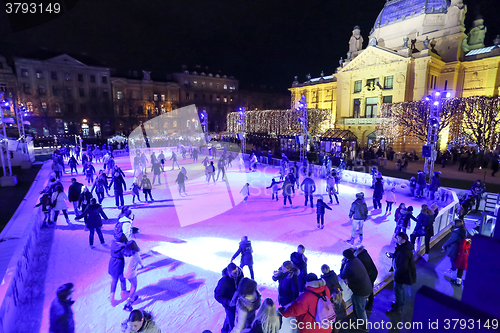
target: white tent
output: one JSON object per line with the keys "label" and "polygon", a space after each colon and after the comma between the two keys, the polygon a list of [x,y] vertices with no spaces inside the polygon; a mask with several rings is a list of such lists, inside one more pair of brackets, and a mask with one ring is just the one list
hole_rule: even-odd
{"label": "white tent", "polygon": [[114,141],[123,142],[128,139],[124,137],[119,135],[117,135],[113,137],[108,139],[108,141]]}

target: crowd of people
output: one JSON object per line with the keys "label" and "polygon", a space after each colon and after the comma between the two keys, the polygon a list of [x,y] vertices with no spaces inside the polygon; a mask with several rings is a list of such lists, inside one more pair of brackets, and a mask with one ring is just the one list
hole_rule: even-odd
{"label": "crowd of people", "polygon": [[[299,332],[327,332],[336,331],[347,315],[339,278],[345,281],[353,293],[351,299],[359,330],[368,331],[368,313],[372,311],[374,300],[373,288],[379,272],[363,243],[363,225],[369,217],[363,191],[356,194],[350,208],[351,238],[346,241],[349,247],[345,250],[338,275],[327,263],[316,268],[321,274],[308,272],[306,249],[302,244],[269,278],[278,283],[278,299],[263,298],[254,279],[252,244],[246,235],[242,237],[238,249],[222,272],[222,277],[215,288],[214,297],[224,308],[226,315],[222,333],[256,332],[275,333],[285,326],[295,325]],[[124,193],[127,189],[125,174],[115,162],[111,150],[89,146],[84,154],[77,149],[68,152],[65,148],[54,152],[52,166],[54,173],[47,187],[42,191],[40,201],[44,215],[43,228],[56,223],[60,211],[64,215],[68,224],[72,223],[69,219],[66,201],[72,202],[75,220],[83,220],[89,235],[89,246],[94,249],[94,236],[97,232],[100,243],[111,251],[108,269],[111,280],[109,300],[112,305],[116,304],[115,295],[119,280],[121,289],[121,299],[127,299],[123,309],[131,313],[121,327],[129,332],[160,332],[151,313],[132,309],[139,297],[136,293],[138,272],[144,266],[140,256],[141,250],[135,236],[139,231],[133,224],[135,216],[131,208],[124,205]],[[385,193],[382,175],[375,167],[372,171],[373,209],[383,211],[382,201],[385,196],[385,213],[390,215],[395,204],[394,252],[385,253],[393,262],[395,301],[387,314],[401,315],[411,287],[417,280],[414,258],[416,239],[423,237],[425,244],[424,260],[428,260],[431,238],[434,234],[434,222],[439,213],[438,205],[423,204],[417,217],[413,215],[414,208],[396,200],[395,186]],[[284,207],[291,206],[296,185],[305,195],[304,205],[316,209],[317,228],[323,229],[325,212],[333,209],[320,197],[314,206],[313,195],[318,190],[307,165],[300,166],[295,162],[290,162],[283,153],[278,180],[273,177],[270,187],[273,200],[279,201],[279,192],[282,191]],[[470,245],[463,223],[464,216],[472,210],[474,203],[477,211],[485,186],[479,179],[472,187],[470,194],[463,199],[452,235],[443,247],[451,261],[451,269],[457,276],[451,281],[459,286],[462,282],[463,271],[467,269],[467,258]],[[152,189],[157,178],[160,186],[167,158],[162,150],[157,156],[154,151],[148,158],[142,150],[136,149],[133,162],[132,202],[141,201],[139,190],[143,191],[145,201],[153,200]],[[71,296],[74,290],[73,284],[67,283],[59,288],[51,306],[50,317],[51,332],[74,332]],[[207,183],[227,180],[226,172],[235,158],[239,160],[239,167],[246,167],[240,156],[233,157],[225,145],[220,152],[213,146],[208,148],[209,155],[201,162],[205,168]],[[180,194],[187,195],[185,182],[188,178],[186,168],[179,165],[177,154],[185,161],[189,157],[196,163],[203,147],[186,146],[178,144],[177,151],[171,150],[172,171],[177,166],[179,172],[176,179]],[[425,175],[421,171],[409,181],[411,196],[426,197],[436,202],[440,187],[440,172],[435,173],[429,186],[425,182]],[[107,246],[102,232],[103,220],[109,220],[101,204],[112,187],[114,189],[115,205],[120,209],[119,220],[115,225],[111,244]],[[332,205],[334,196],[337,204],[342,167],[334,168],[330,159],[325,156],[322,175],[326,180],[326,192]],[[65,159],[76,176],[80,165],[87,186],[73,177],[66,196],[61,180],[65,172]],[[253,151],[249,163],[250,172],[256,170],[259,160]],[[248,182],[240,192],[246,204],[250,193]],[[251,278],[244,277],[243,269],[247,265]],[[232,262],[241,255],[240,267]],[[153,173],[153,182],[147,177],[148,170]],[[102,169],[96,170],[96,163],[102,163]],[[411,219],[416,223],[411,234]],[[325,327],[325,321],[317,320],[324,317],[329,326]],[[330,304],[335,311],[328,311]]]}

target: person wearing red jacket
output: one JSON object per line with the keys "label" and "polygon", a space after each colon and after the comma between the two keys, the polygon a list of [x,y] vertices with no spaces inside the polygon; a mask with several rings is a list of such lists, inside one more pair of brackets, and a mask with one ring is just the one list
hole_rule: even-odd
{"label": "person wearing red jacket", "polygon": [[306,284],[305,291],[293,302],[286,308],[282,307],[278,310],[285,318],[296,317],[296,319],[291,320],[291,328],[293,329],[297,328],[299,333],[329,333],[332,331],[332,327],[323,323],[317,323],[315,320],[317,309],[318,298],[314,293],[326,295],[327,299],[330,299],[331,295],[324,279],[319,279],[313,272],[306,275]]}

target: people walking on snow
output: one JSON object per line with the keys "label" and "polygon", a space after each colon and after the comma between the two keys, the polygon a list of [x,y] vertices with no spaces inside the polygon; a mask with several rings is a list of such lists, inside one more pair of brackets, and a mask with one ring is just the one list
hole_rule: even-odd
{"label": "people walking on snow", "polygon": [[177,156],[175,152],[173,151],[172,150],[172,155],[170,160],[172,160],[172,169],[170,170],[174,170],[175,164],[180,170],[180,167],[177,161]]}
{"label": "people walking on snow", "polygon": [[157,158],[155,153],[154,150],[150,156],[151,170],[152,173],[153,171],[154,165],[156,164],[157,160]]}
{"label": "people walking on snow", "polygon": [[300,270],[299,281],[299,290],[300,292],[304,291],[304,287],[306,282],[305,279],[306,274],[307,276],[307,258],[304,254],[305,252],[305,248],[302,244],[297,247],[297,252],[293,252],[290,256],[290,259],[296,267]]}
{"label": "people walking on snow", "polygon": [[310,201],[311,208],[313,208],[313,194],[316,190],[316,186],[314,181],[311,177],[311,173],[308,173],[307,177],[304,179],[301,185],[301,189],[304,193],[305,197],[305,202],[304,206],[307,206],[308,200]]}
{"label": "people walking on snow", "polygon": [[294,174],[292,170],[290,170],[288,174],[285,178],[287,181],[288,179],[291,184],[291,189],[294,195],[295,193],[295,189],[296,179]]}
{"label": "people walking on snow", "polygon": [[57,297],[53,299],[50,307],[49,330],[50,333],[75,333],[75,327],[74,316],[72,308],[71,308],[74,303],[71,297],[74,292],[74,287],[73,283],[67,283],[57,288]]}
{"label": "people walking on snow", "polygon": [[230,333],[234,327],[235,324],[236,306],[231,304],[233,297],[237,290],[240,283],[244,276],[242,270],[233,263],[230,263],[222,272],[222,278],[218,282],[214,292],[214,296],[217,302],[219,302],[224,308],[226,316],[221,332],[222,333]]}
{"label": "people walking on snow", "polygon": [[138,300],[138,295],[135,294],[137,287],[137,273],[139,265],[144,269],[144,265],[141,258],[139,253],[140,249],[135,240],[129,240],[127,243],[123,252],[125,262],[124,271],[124,278],[128,280],[130,284],[129,298],[123,309],[127,311],[132,312],[133,311],[132,304]]}
{"label": "people walking on snow", "polygon": [[101,229],[103,224],[101,217],[108,221],[107,215],[104,212],[101,205],[97,203],[97,199],[92,198],[89,205],[85,208],[81,214],[74,219],[79,219],[84,218],[86,227],[89,231],[89,244],[92,249],[96,248],[93,246],[94,240],[94,232],[96,232],[102,245],[105,246],[105,241]]}
{"label": "people walking on snow", "polygon": [[236,257],[241,254],[240,268],[242,269],[246,266],[248,266],[250,273],[251,278],[254,279],[253,262],[253,251],[252,247],[251,242],[248,238],[248,236],[243,236],[239,244],[239,247],[236,253],[232,256],[231,261],[232,263]]}
{"label": "people walking on snow", "polygon": [[198,161],[198,151],[195,147],[192,151],[193,164],[194,163]]}
{"label": "people walking on snow", "polygon": [[63,191],[63,189],[61,186],[57,186],[56,190],[52,195],[52,205],[54,212],[54,216],[53,220],[56,225],[57,223],[57,219],[60,211],[62,211],[66,219],[67,224],[69,225],[71,224],[67,211],[67,206],[65,201],[69,200],[67,196]]}
{"label": "people walking on snow", "polygon": [[283,182],[279,181],[278,183],[275,179],[276,178],[272,178],[272,182],[270,186],[266,187],[266,189],[272,189],[272,199],[273,201],[276,195],[276,201],[280,200],[279,199],[279,190],[281,190],[281,189],[278,185]]}
{"label": "people walking on snow", "polygon": [[364,194],[365,193],[361,192],[356,194],[356,200],[352,204],[350,209],[349,218],[351,222],[351,238],[346,242],[353,245],[357,235],[359,226],[359,243],[362,243],[363,239],[363,226],[368,216],[368,209],[364,199]]}
{"label": "people walking on snow", "polygon": [[144,197],[145,195],[145,201],[148,202],[148,194],[152,202],[153,201],[155,200],[152,197],[151,190],[152,192],[152,185],[150,179],[146,176],[148,175],[143,175],[143,179],[142,179],[140,187],[143,189]]}
{"label": "people walking on snow", "polygon": [[250,194],[249,191],[249,183],[246,183],[240,191],[240,195],[241,193],[244,197],[244,203],[247,204],[247,201]]}
{"label": "people walking on snow", "polygon": [[317,227],[321,229],[325,228],[324,227],[324,221],[325,209],[332,210],[328,205],[324,203],[322,198],[318,198],[316,207],[317,209]]}
{"label": "people walking on snow", "polygon": [[101,205],[104,198],[105,187],[107,189],[107,185],[105,181],[105,177],[103,174],[102,170],[101,170],[99,175],[94,182],[90,191],[92,193],[95,188],[97,198],[99,202]]}
{"label": "people walking on snow", "polygon": [[392,210],[392,205],[396,203],[396,198],[395,191],[396,193],[396,188],[393,186],[386,196],[386,205],[387,203],[386,210],[386,214],[388,213],[390,214]]}
{"label": "people walking on snow", "polygon": [[227,157],[227,168],[232,167],[232,163],[233,159],[232,153],[230,152]]}

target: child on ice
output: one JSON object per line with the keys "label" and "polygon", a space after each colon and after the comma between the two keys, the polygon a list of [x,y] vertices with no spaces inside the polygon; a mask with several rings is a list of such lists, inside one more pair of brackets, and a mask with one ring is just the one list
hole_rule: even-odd
{"label": "child on ice", "polygon": [[244,196],[244,203],[247,204],[247,200],[249,195],[249,183],[246,183],[241,190],[240,193],[241,194]]}
{"label": "child on ice", "polygon": [[133,198],[133,204],[135,204],[135,197],[137,196],[138,201],[141,202],[139,195],[139,190],[141,189],[139,185],[135,182],[131,185],[133,186],[130,188],[132,190]]}
{"label": "child on ice", "polygon": [[[323,229],[324,227],[324,222],[325,208],[329,210],[333,210],[328,205],[324,203],[322,198],[319,198],[317,201],[317,226],[318,228]],[[320,224],[321,221],[321,226]]]}
{"label": "child on ice", "polygon": [[40,199],[40,202],[34,207],[39,207],[40,205],[42,206],[42,210],[44,214],[44,218],[42,227],[48,227],[47,222],[52,224],[50,215],[52,207],[51,206],[51,199],[50,195],[48,191],[45,191]]}
{"label": "child on ice", "polygon": [[386,213],[389,213],[390,214],[392,210],[392,206],[395,202],[396,204],[396,198],[395,194],[396,188],[393,186],[390,192],[387,194],[386,199],[387,206],[386,209]]}
{"label": "child on ice", "polygon": [[278,201],[278,192],[281,188],[278,187],[279,184],[283,182],[279,181],[278,183],[273,177],[271,185],[265,189],[273,188],[272,189],[272,199],[273,201],[276,194],[276,201]]}

